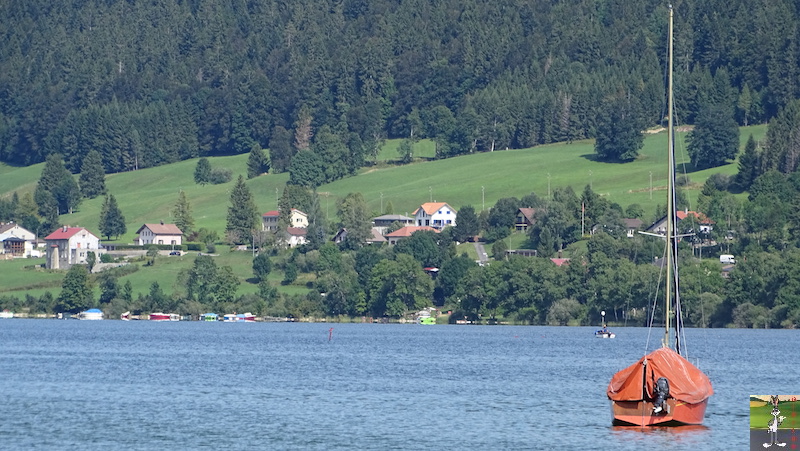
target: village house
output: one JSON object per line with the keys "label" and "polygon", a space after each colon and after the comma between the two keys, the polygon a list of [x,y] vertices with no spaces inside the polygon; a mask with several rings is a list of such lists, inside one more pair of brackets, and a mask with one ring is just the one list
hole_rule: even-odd
{"label": "village house", "polygon": [[535,221],[534,216],[536,210],[533,208],[519,208],[516,215],[515,224],[515,229],[518,231],[527,231],[529,227],[533,225]]}
{"label": "village house", "polygon": [[441,202],[424,203],[414,211],[414,220],[417,227],[428,226],[440,230],[448,226],[456,226],[457,211],[451,207],[447,203]]}
{"label": "village house", "polygon": [[287,243],[289,247],[296,247],[305,244],[307,241],[306,237],[307,235],[307,228],[303,227],[287,227]]}
{"label": "village house", "polygon": [[101,252],[100,239],[83,227],[73,227],[65,226],[56,230],[45,238],[46,248],[46,269],[68,269],[75,264],[86,264],[89,250],[96,253]]}
{"label": "village house", "polygon": [[142,246],[150,244],[167,245],[181,245],[183,232],[174,224],[165,224],[162,222],[157,224],[147,223],[141,226],[137,231],[138,235],[134,241],[137,244]]}
{"label": "village house", "polygon": [[423,230],[427,230],[439,233],[439,230],[428,226],[406,226],[398,230],[385,235],[385,239],[388,241],[389,245],[394,245],[401,240],[409,237],[415,232]]}
{"label": "village house", "polygon": [[[708,218],[702,213],[689,210],[684,210],[682,211],[677,211],[676,216],[679,224],[687,219],[695,225],[695,227],[690,228],[695,232],[706,234],[712,232],[714,222]],[[662,235],[666,233],[666,226],[667,218],[664,216],[649,227],[648,227],[646,231],[651,233],[662,234]]]}
{"label": "village house", "polygon": [[0,254],[16,257],[40,257],[41,253],[36,247],[36,235],[15,223],[0,223]]}
{"label": "village house", "polygon": [[[278,224],[280,217],[280,212],[277,210],[273,210],[267,212],[262,215],[262,231],[270,231],[274,232],[278,230]],[[308,222],[307,214],[297,209],[293,208],[290,211],[289,227],[302,228],[307,228],[309,223]]]}
{"label": "village house", "polygon": [[626,237],[630,238],[634,237],[641,228],[643,224],[643,220],[636,218],[623,218],[623,222],[626,228]]}

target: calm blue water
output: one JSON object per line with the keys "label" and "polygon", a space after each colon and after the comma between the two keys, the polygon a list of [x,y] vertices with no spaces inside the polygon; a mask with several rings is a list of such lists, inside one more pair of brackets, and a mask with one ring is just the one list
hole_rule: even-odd
{"label": "calm blue water", "polygon": [[207,448],[220,449],[600,449],[612,450],[665,449],[746,449],[749,442],[749,395],[797,392],[800,386],[794,359],[799,331],[777,330],[687,330],[690,355],[712,379],[716,393],[709,404],[705,428],[640,430],[611,427],[605,388],[613,373],[637,360],[644,352],[646,328],[616,329],[617,340],[594,339],[593,328],[386,325],[354,324],[71,321],[13,319],[0,321],[0,447],[7,449],[167,450]]}

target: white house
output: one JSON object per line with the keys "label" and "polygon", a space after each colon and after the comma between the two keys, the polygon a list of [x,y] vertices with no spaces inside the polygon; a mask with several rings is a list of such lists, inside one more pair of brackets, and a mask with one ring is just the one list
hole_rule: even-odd
{"label": "white house", "polygon": [[307,233],[307,228],[293,227],[287,227],[287,243],[289,247],[294,247],[307,243],[306,237]]}
{"label": "white house", "polygon": [[430,202],[422,204],[413,214],[414,216],[415,225],[419,227],[426,226],[432,227],[440,230],[448,226],[456,226],[457,211],[451,207],[447,203],[441,202]]}
{"label": "white house", "polygon": [[162,222],[157,224],[151,224],[147,223],[141,226],[137,231],[138,236],[135,240],[135,244],[142,245],[153,244],[182,245],[182,231],[174,224],[165,224]]}
{"label": "white house", "polygon": [[0,223],[0,254],[8,254],[17,257],[40,257],[40,252],[35,247],[36,238],[35,234],[22,227],[15,223]]}
{"label": "white house", "polygon": [[[262,231],[278,231],[278,224],[280,217],[280,212],[276,210],[266,212],[262,216]],[[304,228],[308,228],[308,221],[307,214],[297,209],[293,208],[290,211],[289,227]]]}
{"label": "white house", "polygon": [[65,226],[45,237],[46,247],[46,267],[49,269],[67,269],[75,264],[87,264],[87,253],[90,251],[97,253],[101,250],[100,243],[100,239],[83,227],[71,227]]}

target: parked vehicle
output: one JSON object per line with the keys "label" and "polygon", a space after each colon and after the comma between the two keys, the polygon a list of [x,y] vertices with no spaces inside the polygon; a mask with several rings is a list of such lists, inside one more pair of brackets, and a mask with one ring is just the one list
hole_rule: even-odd
{"label": "parked vehicle", "polygon": [[721,255],[720,256],[720,263],[725,264],[736,264],[735,259],[733,255],[725,254]]}

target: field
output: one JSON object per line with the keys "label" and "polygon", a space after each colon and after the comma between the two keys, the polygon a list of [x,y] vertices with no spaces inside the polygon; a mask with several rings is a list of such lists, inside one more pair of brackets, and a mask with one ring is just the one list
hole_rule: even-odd
{"label": "field", "polygon": [[[445,160],[425,161],[418,160],[408,166],[388,163],[398,158],[396,148],[401,140],[388,140],[375,165],[364,169],[358,175],[319,187],[323,210],[331,221],[335,221],[337,200],[352,192],[362,192],[368,203],[368,207],[376,216],[391,203],[394,213],[410,215],[421,203],[428,201],[445,201],[457,209],[470,203],[477,211],[489,208],[500,198],[513,196],[518,198],[533,192],[544,198],[555,188],[570,186],[579,193],[589,184],[594,191],[623,206],[639,202],[649,215],[662,200],[666,182],[666,132],[647,134],[639,159],[628,164],[614,164],[595,161],[592,140],[546,145],[528,149],[479,153]],[[146,222],[171,221],[171,211],[181,190],[185,191],[191,205],[196,228],[209,228],[223,235],[229,203],[229,191],[234,183],[201,186],[194,183],[193,174],[197,159],[159,167],[107,175],[107,187],[116,197],[127,222],[127,233],[112,242],[132,243],[139,227]],[[34,264],[39,260],[0,261],[0,294],[39,295],[45,291],[60,291],[61,274],[24,270],[22,266]],[[160,257],[155,267],[142,269],[128,276],[134,286],[134,292],[146,293],[152,281],[157,281],[166,292],[172,292],[178,271],[191,267],[192,257]],[[44,164],[27,167],[16,167],[0,164],[0,197],[32,191]],[[275,209],[289,174],[264,175],[247,181],[261,212]],[[255,285],[245,282],[251,275],[249,253],[229,252],[225,246],[218,246],[218,265],[230,265],[243,282],[239,294],[255,292]],[[102,198],[85,200],[76,212],[60,217],[63,224],[83,226],[96,233]],[[691,182],[689,198],[694,201],[703,182],[713,173],[735,174],[738,166],[734,163],[703,171],[686,170]],[[209,158],[213,168],[231,168],[235,178],[245,173],[247,155]],[[758,140],[764,137],[766,125],[741,128],[742,147],[750,133]],[[688,163],[683,133],[677,133],[678,141],[676,145],[678,163]],[[416,156],[429,158],[433,156],[433,142],[420,141]],[[507,241],[512,248],[525,241],[524,234],[516,234]],[[293,286],[278,288],[284,292],[302,292],[307,289],[299,283]],[[472,245],[463,245],[457,252],[477,257]],[[277,286],[282,274],[274,274],[269,278]]]}

